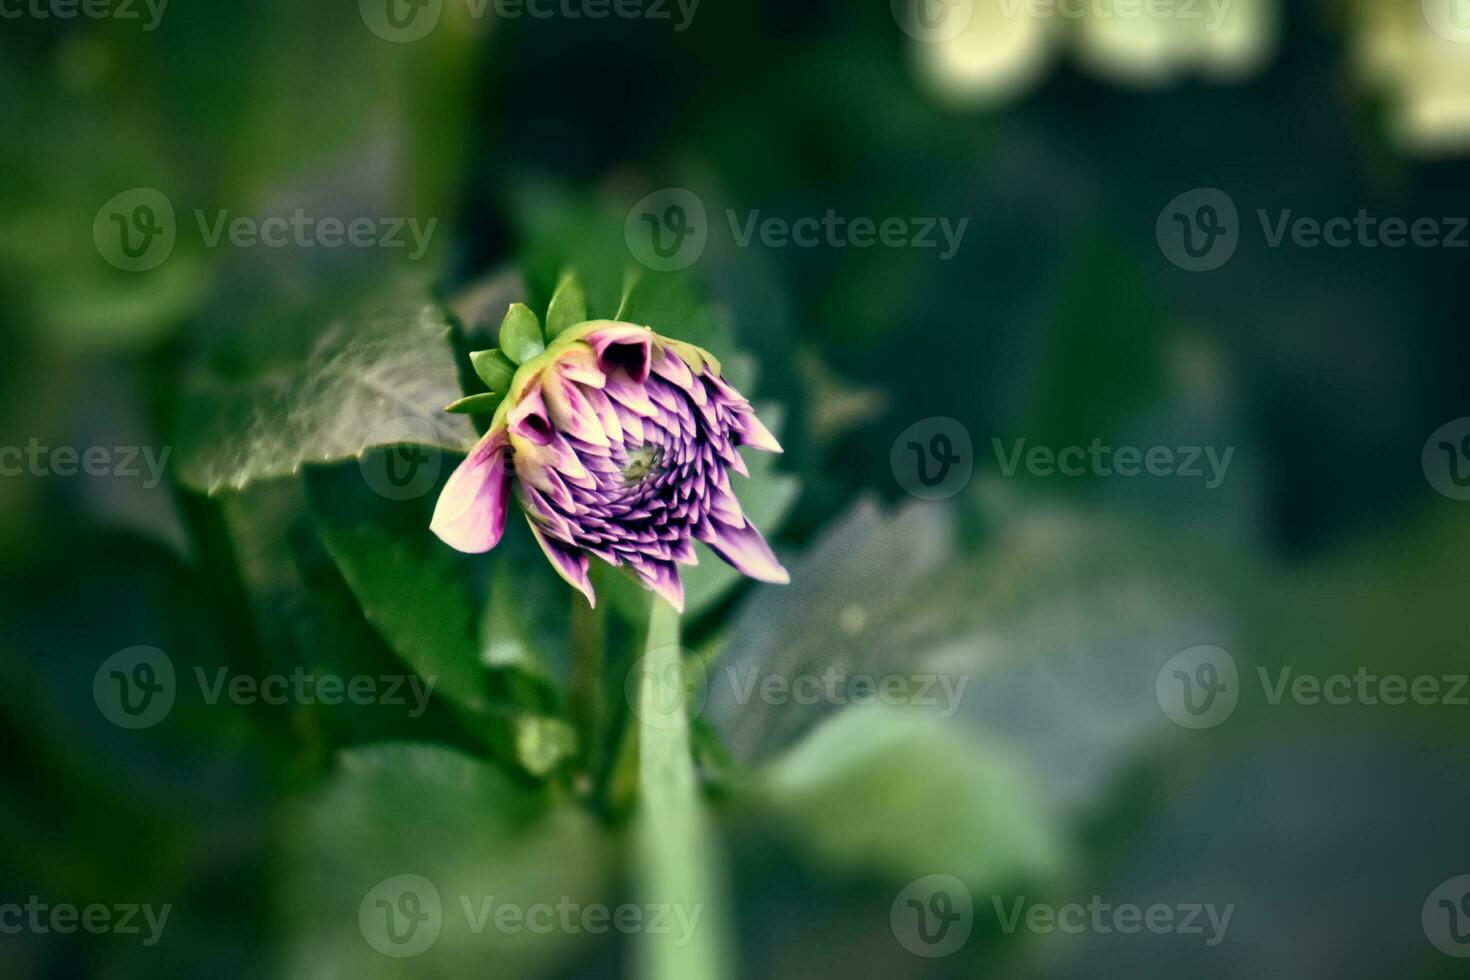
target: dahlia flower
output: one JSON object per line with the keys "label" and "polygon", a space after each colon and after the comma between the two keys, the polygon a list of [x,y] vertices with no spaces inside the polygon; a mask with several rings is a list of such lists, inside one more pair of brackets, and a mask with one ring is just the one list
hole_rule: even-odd
{"label": "dahlia flower", "polygon": [[780,453],[782,448],[739,393],[721,377],[720,362],[701,348],[656,334],[645,326],[606,320],[584,322],[561,331],[543,350],[539,321],[524,306],[516,306],[502,328],[502,352],[475,354],[476,368],[495,390],[465,401],[485,407],[498,401],[490,428],[449,479],[437,503],[430,527],[445,543],[463,552],[486,553],[501,540],[513,487],[535,538],[559,575],[596,604],[589,577],[590,555],[626,569],[682,612],[683,592],[678,566],[698,563],[692,543],[701,541],[741,573],[763,581],[785,583],[790,578],[758,530],[745,517],[731,489],[729,470],[746,475],[740,447]]}

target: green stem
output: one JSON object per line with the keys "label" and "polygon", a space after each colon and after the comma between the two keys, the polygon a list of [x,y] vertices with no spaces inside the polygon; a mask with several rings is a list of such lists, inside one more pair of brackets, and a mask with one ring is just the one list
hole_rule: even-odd
{"label": "green stem", "polygon": [[720,980],[732,973],[719,853],[699,793],[690,747],[686,676],[680,646],[679,614],[661,598],[653,600],[638,691],[639,749],[639,796],[636,827],[637,881],[645,905],[667,906],[677,920],[696,923],[687,935],[643,933],[635,947],[635,975],[645,980]]}

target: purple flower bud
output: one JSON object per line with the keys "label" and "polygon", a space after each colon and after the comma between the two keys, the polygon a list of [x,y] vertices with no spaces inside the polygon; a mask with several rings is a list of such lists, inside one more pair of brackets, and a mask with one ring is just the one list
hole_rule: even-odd
{"label": "purple flower bud", "polygon": [[629,323],[593,320],[563,332],[546,351],[519,368],[488,432],[451,476],[437,504],[430,528],[449,545],[464,552],[482,553],[496,546],[503,532],[512,483],[533,533],[557,572],[595,604],[589,577],[589,555],[631,570],[642,582],[682,611],[683,591],[677,565],[697,563],[693,541],[703,542],[742,573],[764,581],[786,583],[790,577],[756,528],[746,519],[731,489],[728,471],[748,473],[738,451],[742,446],[776,453],[783,450],[741,395],[720,377],[720,364],[705,351]]}

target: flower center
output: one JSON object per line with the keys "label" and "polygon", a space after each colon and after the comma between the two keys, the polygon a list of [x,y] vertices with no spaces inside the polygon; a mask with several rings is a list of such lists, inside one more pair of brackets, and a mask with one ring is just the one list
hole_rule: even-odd
{"label": "flower center", "polygon": [[643,482],[652,475],[656,475],[662,464],[664,453],[663,447],[648,442],[629,452],[628,462],[621,475],[625,485],[634,486]]}

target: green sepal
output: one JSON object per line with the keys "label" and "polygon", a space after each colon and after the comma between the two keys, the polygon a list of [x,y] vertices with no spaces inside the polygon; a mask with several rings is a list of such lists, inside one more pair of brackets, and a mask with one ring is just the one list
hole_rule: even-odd
{"label": "green sepal", "polygon": [[499,350],[515,364],[522,365],[538,355],[546,348],[540,321],[532,310],[523,304],[516,303],[511,305],[501,325],[499,335]]}
{"label": "green sepal", "polygon": [[474,394],[460,399],[445,408],[444,411],[459,414],[493,414],[503,398],[503,394],[491,393]]}
{"label": "green sepal", "polygon": [[571,271],[562,275],[550,301],[547,312],[546,335],[548,340],[554,339],[567,328],[588,320],[585,292],[576,274]]}
{"label": "green sepal", "polygon": [[508,391],[517,366],[503,353],[498,348],[470,353],[470,359],[475,372],[491,391],[503,394]]}

